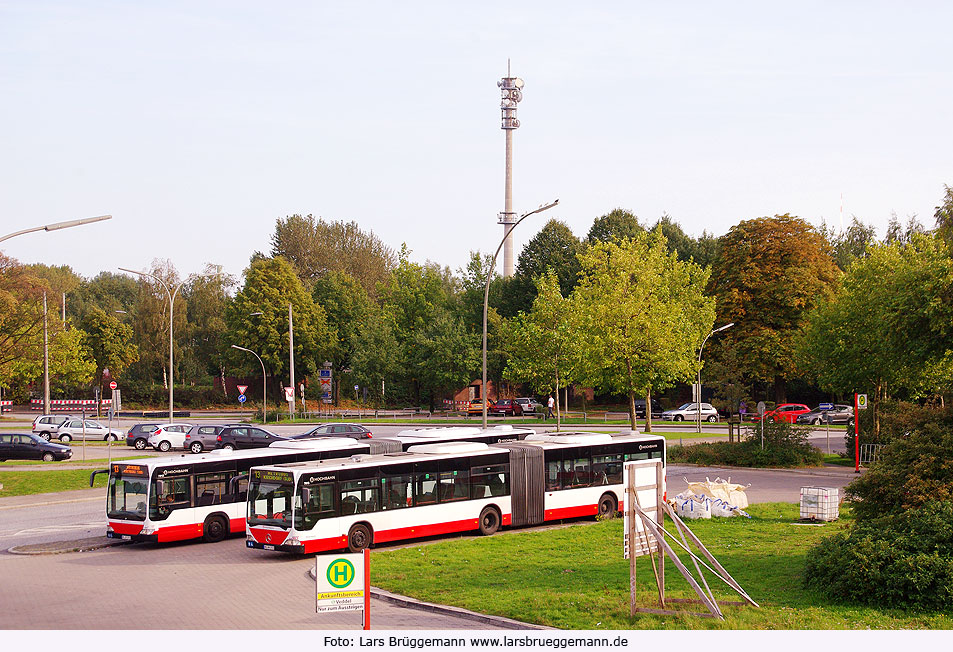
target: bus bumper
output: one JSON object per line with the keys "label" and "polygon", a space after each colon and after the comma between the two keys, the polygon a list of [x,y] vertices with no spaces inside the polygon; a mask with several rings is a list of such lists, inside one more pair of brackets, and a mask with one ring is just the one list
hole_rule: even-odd
{"label": "bus bumper", "polygon": [[286,544],[276,545],[260,543],[250,539],[246,539],[246,547],[256,549],[285,552],[297,554],[304,554],[305,550],[304,545],[292,545]]}

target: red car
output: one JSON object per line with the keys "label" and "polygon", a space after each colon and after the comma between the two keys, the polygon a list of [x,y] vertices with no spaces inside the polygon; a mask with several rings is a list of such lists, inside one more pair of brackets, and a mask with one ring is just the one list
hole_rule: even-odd
{"label": "red car", "polygon": [[499,399],[490,409],[492,413],[504,416],[523,416],[523,411],[522,406],[513,399]]}
{"label": "red car", "polygon": [[[786,403],[778,405],[775,409],[765,412],[764,418],[779,422],[796,423],[797,417],[812,410],[807,405],[801,404]],[[754,422],[761,419],[756,413],[753,417]]]}

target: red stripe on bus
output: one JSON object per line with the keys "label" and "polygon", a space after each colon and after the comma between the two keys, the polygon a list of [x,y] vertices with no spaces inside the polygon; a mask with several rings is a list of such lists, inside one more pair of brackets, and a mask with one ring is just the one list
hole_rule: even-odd
{"label": "red stripe on bus", "polygon": [[140,523],[135,523],[131,524],[129,523],[111,522],[110,520],[109,525],[115,533],[122,535],[138,535],[142,530],[144,526]]}
{"label": "red stripe on bus", "polygon": [[304,554],[309,554],[326,551],[347,548],[347,536],[340,536],[331,538],[304,541]]}
{"label": "red stripe on bus", "polygon": [[544,520],[555,520],[581,517],[594,515],[598,513],[598,505],[581,505],[549,510],[546,510]]}
{"label": "red stripe on bus", "polygon": [[478,529],[479,520],[475,518],[442,523],[426,524],[409,527],[378,531],[374,533],[374,543],[382,543],[404,539],[434,536],[444,534]]}
{"label": "red stripe on bus", "polygon": [[202,537],[203,523],[191,523],[182,525],[160,528],[156,531],[157,541],[161,543],[185,540],[200,537]]}
{"label": "red stripe on bus", "polygon": [[244,516],[240,517],[241,518],[230,519],[229,527],[231,533],[245,532],[246,526],[246,520]]}
{"label": "red stripe on bus", "polygon": [[274,545],[281,545],[289,535],[289,531],[261,528],[249,528],[251,534],[255,541],[263,544]]}

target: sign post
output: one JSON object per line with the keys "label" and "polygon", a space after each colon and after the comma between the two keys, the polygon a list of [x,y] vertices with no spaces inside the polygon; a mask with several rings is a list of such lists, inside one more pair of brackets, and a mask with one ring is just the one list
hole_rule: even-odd
{"label": "sign post", "polygon": [[339,611],[363,611],[363,630],[370,630],[370,585],[369,550],[365,549],[362,553],[338,555],[317,555],[315,559],[315,589],[316,613]]}
{"label": "sign post", "polygon": [[757,405],[757,410],[759,415],[761,435],[761,449],[763,450],[764,446],[763,444],[764,422],[764,417],[766,409],[766,405],[763,401],[759,401]]}
{"label": "sign post", "polygon": [[[830,442],[830,415],[824,414],[824,418],[826,423],[827,455],[831,455]],[[818,409],[822,411],[832,410],[834,406],[832,403],[820,403]]]}
{"label": "sign post", "polygon": [[867,394],[855,394],[854,416],[855,436],[855,473],[860,473],[859,460],[859,410],[866,409],[867,407]]}

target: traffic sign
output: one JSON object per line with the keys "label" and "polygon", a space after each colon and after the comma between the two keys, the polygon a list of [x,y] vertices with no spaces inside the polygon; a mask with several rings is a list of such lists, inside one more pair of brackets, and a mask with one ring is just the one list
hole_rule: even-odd
{"label": "traffic sign", "polygon": [[290,402],[294,401],[294,387],[284,387],[285,399],[286,401]]}
{"label": "traffic sign", "polygon": [[242,385],[237,385],[237,389],[239,393],[239,394],[244,395],[246,391],[248,388],[248,386]]}
{"label": "traffic sign", "polygon": [[113,390],[117,389],[118,385],[115,381],[111,381],[109,385],[110,389]]}
{"label": "traffic sign", "polygon": [[862,410],[867,408],[868,403],[868,399],[866,394],[857,394],[857,408]]}
{"label": "traffic sign", "polygon": [[320,555],[315,558],[316,612],[348,611],[355,610],[365,611],[368,607],[369,593],[365,582],[369,553],[366,549],[363,553],[338,555]]}
{"label": "traffic sign", "polygon": [[757,411],[759,415],[763,416],[766,410],[766,406],[764,401],[759,401],[757,405]]}
{"label": "traffic sign", "polygon": [[238,397],[238,401],[241,403],[247,402],[246,401],[246,396],[243,394],[242,394]]}
{"label": "traffic sign", "polygon": [[818,409],[823,411],[826,410],[832,410],[834,406],[833,405],[832,403],[820,403]]}

